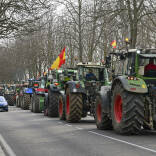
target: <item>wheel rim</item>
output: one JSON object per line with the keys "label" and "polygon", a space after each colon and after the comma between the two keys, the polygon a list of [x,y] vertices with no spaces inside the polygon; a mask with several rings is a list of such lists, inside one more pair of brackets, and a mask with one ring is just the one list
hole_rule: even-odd
{"label": "wheel rim", "polygon": [[122,99],[120,95],[116,95],[115,100],[115,104],[114,108],[115,118],[118,123],[120,123],[122,118]]}
{"label": "wheel rim", "polygon": [[69,95],[67,95],[66,104],[66,114],[69,115],[70,111],[70,104],[69,99]]}
{"label": "wheel rim", "polygon": [[59,112],[60,118],[62,116],[63,112],[63,105],[61,100],[59,100]]}
{"label": "wheel rim", "polygon": [[97,115],[97,119],[100,123],[101,121],[102,116],[101,118],[102,111],[101,106],[101,105],[100,102],[97,106],[97,110],[96,111]]}

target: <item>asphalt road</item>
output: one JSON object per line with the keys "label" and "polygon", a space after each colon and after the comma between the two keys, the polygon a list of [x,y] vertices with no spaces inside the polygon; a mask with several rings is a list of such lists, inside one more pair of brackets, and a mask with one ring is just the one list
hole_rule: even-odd
{"label": "asphalt road", "polygon": [[11,107],[9,112],[0,112],[0,133],[6,141],[10,146],[17,156],[156,156],[156,132],[152,131],[144,131],[139,135],[127,136],[123,136],[116,134],[113,130],[107,131],[103,131],[97,130],[94,122],[93,118],[89,117],[85,118],[79,123],[74,124],[68,123],[61,121],[57,118],[52,118],[44,117],[43,114],[34,114],[29,111],[25,111],[15,107]]}

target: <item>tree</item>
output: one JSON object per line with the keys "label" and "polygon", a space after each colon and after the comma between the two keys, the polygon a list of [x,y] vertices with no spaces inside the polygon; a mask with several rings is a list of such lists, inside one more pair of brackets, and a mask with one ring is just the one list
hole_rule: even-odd
{"label": "tree", "polygon": [[49,6],[48,5],[48,0],[1,0],[0,3],[0,38],[5,38],[10,34],[17,31],[27,31],[32,32],[34,29],[34,21],[40,18],[47,10]]}

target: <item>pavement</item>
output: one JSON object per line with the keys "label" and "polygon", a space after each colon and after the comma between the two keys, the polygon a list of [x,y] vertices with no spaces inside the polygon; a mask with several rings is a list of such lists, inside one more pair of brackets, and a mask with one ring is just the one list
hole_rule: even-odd
{"label": "pavement", "polygon": [[0,145],[0,156],[5,156],[4,152],[1,147]]}
{"label": "pavement", "polygon": [[19,108],[14,107],[10,107],[8,112],[0,113],[0,132],[3,137],[10,147],[16,156],[148,156],[156,156],[156,131],[142,131],[142,133],[138,135],[127,136],[121,135],[116,134],[113,130],[105,131],[97,130],[93,117],[88,117],[83,119],[78,123],[66,123],[65,121],[61,121],[57,118],[52,118],[46,117],[41,113],[33,113],[29,111],[22,110]]}

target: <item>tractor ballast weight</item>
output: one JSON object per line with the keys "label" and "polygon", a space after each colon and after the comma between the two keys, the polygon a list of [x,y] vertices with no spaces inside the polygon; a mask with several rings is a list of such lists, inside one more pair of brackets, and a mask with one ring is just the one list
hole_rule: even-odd
{"label": "tractor ballast weight", "polygon": [[81,86],[85,86],[83,84],[81,85],[79,81],[70,81],[66,83],[66,88],[69,88],[70,92],[73,93],[79,93],[86,94],[86,89],[85,91],[84,87]]}

